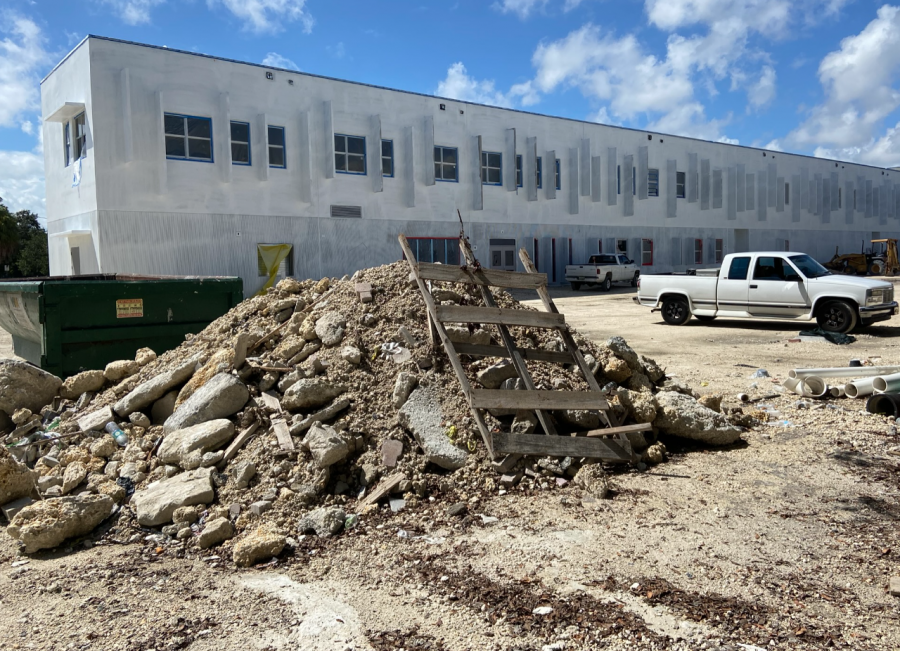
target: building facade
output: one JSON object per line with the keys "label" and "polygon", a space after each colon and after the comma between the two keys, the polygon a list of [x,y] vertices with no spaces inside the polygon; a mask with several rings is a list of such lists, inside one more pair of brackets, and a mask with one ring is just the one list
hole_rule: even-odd
{"label": "building facade", "polygon": [[260,245],[287,244],[292,247],[280,270],[299,277],[337,276],[401,258],[396,235],[406,233],[421,260],[457,264],[458,210],[482,265],[522,270],[515,250],[525,247],[552,282],[563,283],[565,265],[598,252],[624,251],[648,273],[716,265],[727,252],[768,249],[805,251],[825,262],[837,248],[851,253],[873,237],[896,237],[900,227],[900,172],[892,170],[546,116],[382,88],[89,35],[41,83],[51,274],[124,273],[242,276],[248,295],[264,284],[267,275]]}

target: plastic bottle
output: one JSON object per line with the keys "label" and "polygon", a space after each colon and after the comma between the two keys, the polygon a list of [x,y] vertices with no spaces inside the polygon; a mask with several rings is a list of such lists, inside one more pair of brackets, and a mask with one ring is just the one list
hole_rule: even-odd
{"label": "plastic bottle", "polygon": [[115,422],[110,422],[105,427],[106,431],[111,434],[118,445],[125,448],[129,442],[128,438],[125,432],[119,428]]}

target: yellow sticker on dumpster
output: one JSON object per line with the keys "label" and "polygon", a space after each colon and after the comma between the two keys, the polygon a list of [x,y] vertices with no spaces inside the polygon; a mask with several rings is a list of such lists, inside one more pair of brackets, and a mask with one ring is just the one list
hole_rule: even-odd
{"label": "yellow sticker on dumpster", "polygon": [[128,318],[143,317],[143,299],[118,299],[116,302],[116,314],[117,318]]}

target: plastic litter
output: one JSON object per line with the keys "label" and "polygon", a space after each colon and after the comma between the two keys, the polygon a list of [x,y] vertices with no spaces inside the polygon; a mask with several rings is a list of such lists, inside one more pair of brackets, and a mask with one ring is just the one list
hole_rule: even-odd
{"label": "plastic litter", "polygon": [[541,606],[534,609],[532,613],[536,615],[548,615],[553,612],[553,608],[548,606]]}
{"label": "plastic litter", "polygon": [[348,530],[353,528],[357,526],[359,522],[359,516],[356,514],[351,514],[346,516],[345,521],[344,527]]}
{"label": "plastic litter", "polygon": [[388,342],[381,345],[379,356],[385,359],[390,359],[399,365],[410,360],[412,356],[411,352],[406,348],[395,342]]}
{"label": "plastic litter", "polygon": [[110,422],[105,426],[105,430],[110,434],[118,445],[125,448],[128,445],[129,441],[128,437],[124,431],[120,429],[115,422]]}
{"label": "plastic litter", "polygon": [[749,378],[768,378],[771,376],[766,369],[759,368]]}
{"label": "plastic litter", "polygon": [[493,516],[489,516],[482,514],[478,514],[482,520],[482,524],[489,524],[499,522],[499,518]]}
{"label": "plastic litter", "polygon": [[827,332],[818,327],[817,329],[801,331],[799,334],[802,340],[814,340],[820,338],[828,342],[838,345],[844,345],[852,343],[856,341],[855,336],[832,332]]}

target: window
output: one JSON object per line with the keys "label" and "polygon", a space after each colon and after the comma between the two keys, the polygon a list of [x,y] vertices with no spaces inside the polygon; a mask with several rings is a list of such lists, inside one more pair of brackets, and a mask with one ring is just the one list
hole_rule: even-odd
{"label": "window", "polygon": [[648,169],[648,196],[659,197],[659,169]]}
{"label": "window", "polygon": [[267,129],[268,139],[268,146],[269,166],[277,168],[286,168],[284,127],[274,126],[268,125]]}
{"label": "window", "polygon": [[409,245],[415,257],[418,262],[428,262],[452,265],[459,265],[460,259],[459,236],[447,238],[408,238]]}
{"label": "window", "polygon": [[838,187],[838,209],[842,208],[842,188]]}
{"label": "window", "polygon": [[366,175],[366,143],[364,137],[334,134],[335,156],[335,171],[341,173]]}
{"label": "window", "polygon": [[623,253],[627,254],[627,239],[616,239],[616,253]]}
{"label": "window", "polygon": [[785,183],[785,192],[784,201],[785,205],[789,205],[790,201],[790,185],[789,183]]}
{"label": "window", "polygon": [[537,157],[536,182],[537,188],[540,189],[542,188],[542,157]]}
{"label": "window", "polygon": [[721,263],[723,259],[723,239],[715,239],[715,263]]}
{"label": "window", "polygon": [[533,260],[536,271],[539,269],[539,261],[540,257],[539,252],[539,240],[534,237],[533,242],[534,260]]}
{"label": "window", "polygon": [[694,239],[694,264],[703,264],[703,243],[702,239]]}
{"label": "window", "polygon": [[288,277],[293,275],[293,268],[292,259],[293,247],[289,244],[257,244],[258,277],[266,277],[270,276],[263,253],[264,249],[270,247],[281,247],[285,246],[289,247],[289,252],[279,264],[276,278],[281,278]]}
{"label": "window", "polygon": [[458,155],[457,148],[434,146],[435,179],[443,181],[458,181],[457,167],[458,163]]}
{"label": "window", "polygon": [[516,183],[517,187],[523,187],[522,157],[521,155],[516,155]]}
{"label": "window", "polygon": [[732,260],[728,274],[728,280],[746,280],[748,273],[750,261],[750,257],[734,257]]}
{"label": "window", "polygon": [[[166,113],[164,119],[166,158],[209,162],[213,162],[211,118],[193,117]],[[78,118],[76,118],[76,159],[79,155],[78,142]]]}
{"label": "window", "polygon": [[569,265],[573,265],[573,255],[572,238],[568,238],[568,263]]}
{"label": "window", "polygon": [[853,191],[853,209],[857,211],[857,191],[855,188]]}
{"label": "window", "polygon": [[641,262],[642,266],[651,266],[653,263],[653,241],[650,239],[642,239]]}
{"label": "window", "polygon": [[561,178],[560,163],[560,159],[556,159],[555,162],[556,190],[561,190]]}
{"label": "window", "polygon": [[598,239],[598,253],[603,253],[603,241],[602,239]]}
{"label": "window", "polygon": [[636,168],[633,167],[632,182],[632,195],[637,195],[636,184]]}
{"label": "window", "polygon": [[70,123],[66,122],[64,125],[64,154],[65,164],[66,168],[70,163],[71,155],[71,142]]}
{"label": "window", "polygon": [[386,177],[394,177],[393,147],[393,143],[392,140],[382,140],[382,175]]}
{"label": "window", "polygon": [[626,255],[618,255],[617,257],[620,264],[625,265],[625,264],[629,264],[630,260],[629,259]]}
{"label": "window", "polygon": [[684,172],[676,172],[676,198],[685,198],[686,194],[685,192],[686,176]]}
{"label": "window", "polygon": [[501,172],[502,156],[500,153],[482,151],[482,168],[481,172],[482,176],[482,183],[488,185],[501,185],[502,181],[502,170]]}
{"label": "window", "polygon": [[250,127],[249,123],[232,121],[230,126],[231,130],[231,145],[232,163],[235,165],[251,165],[250,138]]}
{"label": "window", "polygon": [[85,114],[83,112],[74,118],[74,129],[75,133],[74,144],[74,153],[73,160],[77,160],[86,156],[86,121]]}
{"label": "window", "polygon": [[799,275],[790,264],[780,257],[764,256],[759,256],[754,269],[753,279],[764,281],[780,281],[795,280],[799,279]]}
{"label": "window", "polygon": [[621,166],[617,166],[617,194],[621,194]]}
{"label": "window", "polygon": [[616,255],[596,255],[589,258],[589,264],[608,265],[612,265],[616,264]]}

